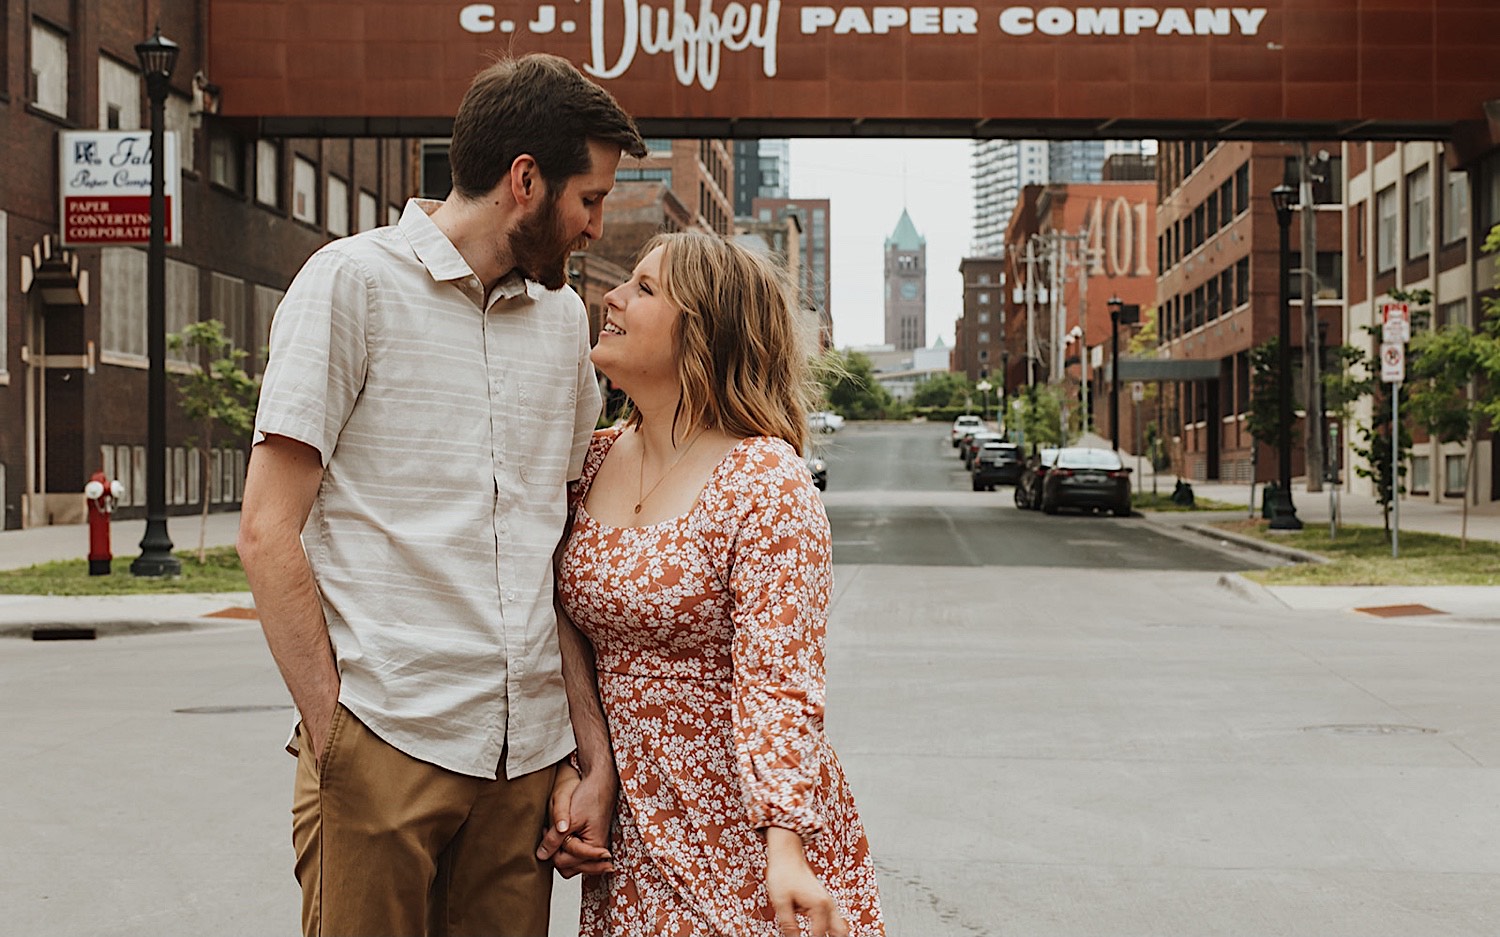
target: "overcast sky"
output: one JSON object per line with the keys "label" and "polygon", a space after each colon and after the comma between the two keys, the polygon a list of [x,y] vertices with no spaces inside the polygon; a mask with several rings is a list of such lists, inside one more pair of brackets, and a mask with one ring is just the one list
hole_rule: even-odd
{"label": "overcast sky", "polygon": [[930,346],[940,335],[946,345],[952,345],[954,320],[962,313],[962,282],[957,266],[972,242],[973,204],[970,162],[971,144],[969,140],[793,140],[790,152],[791,197],[798,198],[830,198],[831,268],[830,300],[834,321],[834,341],[839,348],[884,342],[883,260],[885,239],[894,231],[903,207],[908,209],[917,231],[926,238],[928,274],[927,311],[927,339]]}

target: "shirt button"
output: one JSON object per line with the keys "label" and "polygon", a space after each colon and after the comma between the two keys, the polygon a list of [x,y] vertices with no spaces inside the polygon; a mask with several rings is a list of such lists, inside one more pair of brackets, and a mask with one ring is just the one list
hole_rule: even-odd
{"label": "shirt button", "polygon": [[505,600],[509,602],[514,602],[516,599],[516,592],[513,590],[507,590],[504,595]]}

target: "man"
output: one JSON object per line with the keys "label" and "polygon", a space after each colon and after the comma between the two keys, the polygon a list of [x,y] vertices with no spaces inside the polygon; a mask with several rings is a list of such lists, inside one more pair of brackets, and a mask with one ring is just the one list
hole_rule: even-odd
{"label": "man", "polygon": [[[293,811],[293,838],[306,934],[545,934],[553,866],[536,853],[555,780],[573,826],[555,863],[565,873],[608,870],[607,833],[616,781],[595,690],[577,663],[589,652],[584,638],[554,615],[552,558],[565,524],[565,484],[578,473],[600,406],[583,304],[565,285],[568,255],[602,234],[602,212],[622,151],[642,157],[646,149],[633,122],[609,95],[561,58],[535,55],[497,63],[477,76],[456,114],[450,152],[454,192],[442,203],[411,200],[398,224],[333,242],[316,253],[293,281],[275,317],[243,505],[239,547],[268,643],[301,716],[289,749],[298,756]],[[581,782],[564,760],[574,748],[576,733]]]}

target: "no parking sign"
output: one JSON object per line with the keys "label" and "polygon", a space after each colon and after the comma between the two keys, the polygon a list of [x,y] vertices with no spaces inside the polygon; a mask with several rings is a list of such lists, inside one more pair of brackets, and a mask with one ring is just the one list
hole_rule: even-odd
{"label": "no parking sign", "polygon": [[1381,379],[1383,383],[1400,384],[1404,382],[1405,371],[1404,352],[1404,344],[1397,342],[1382,343],[1380,350],[1381,370]]}

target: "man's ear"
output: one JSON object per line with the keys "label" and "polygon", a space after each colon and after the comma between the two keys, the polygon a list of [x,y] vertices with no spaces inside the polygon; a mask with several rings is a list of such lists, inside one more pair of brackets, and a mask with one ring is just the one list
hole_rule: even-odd
{"label": "man's ear", "polygon": [[513,162],[510,168],[509,179],[512,197],[518,206],[526,207],[533,202],[542,198],[545,193],[545,182],[540,173],[535,159],[528,154],[521,154]]}

